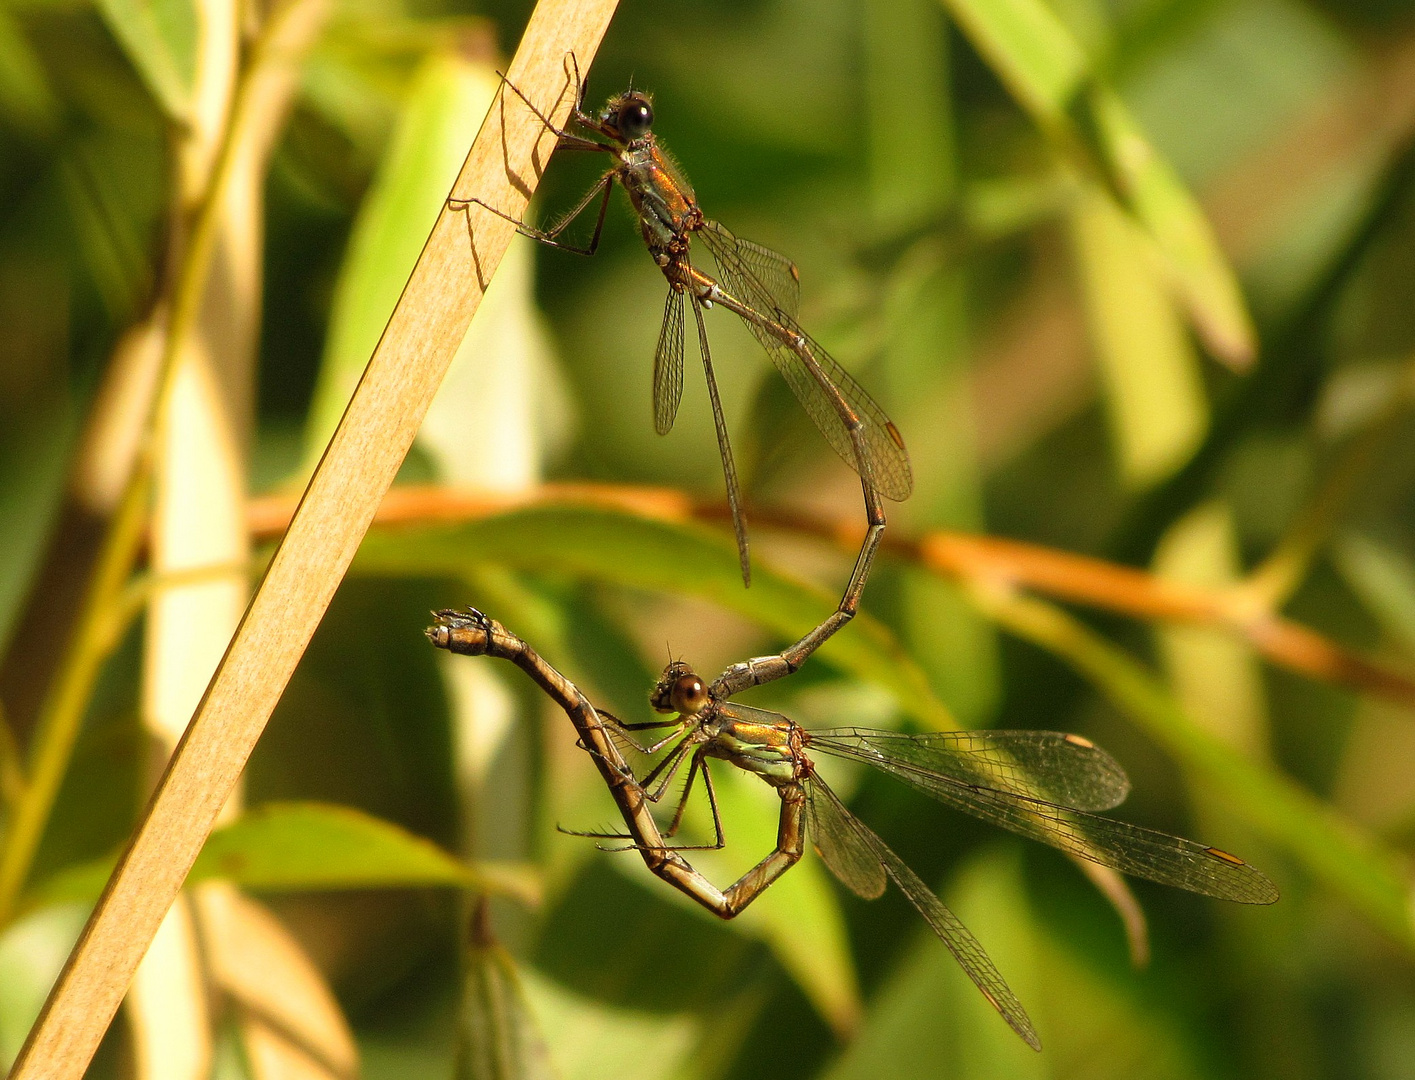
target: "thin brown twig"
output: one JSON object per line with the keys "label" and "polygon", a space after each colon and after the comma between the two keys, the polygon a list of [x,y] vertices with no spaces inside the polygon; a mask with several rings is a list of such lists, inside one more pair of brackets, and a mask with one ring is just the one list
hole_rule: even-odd
{"label": "thin brown twig", "polygon": [[[894,553],[943,575],[972,582],[990,582],[1028,588],[1047,595],[1149,621],[1218,626],[1240,635],[1271,663],[1315,680],[1332,683],[1407,705],[1415,705],[1415,679],[1358,655],[1307,627],[1261,608],[1242,588],[1216,589],[1166,580],[1132,567],[1010,539],[934,530],[915,540],[892,533],[884,543]],[[594,505],[665,521],[727,520],[727,506],[714,502],[697,502],[677,490],[628,485],[556,483],[513,494],[429,485],[409,485],[390,490],[373,521],[376,527],[406,527],[469,521],[530,506],[561,503]],[[760,526],[824,538],[852,551],[859,545],[860,523],[756,508],[752,520]],[[248,520],[257,540],[280,536],[296,503],[291,496],[277,495],[253,499]]]}

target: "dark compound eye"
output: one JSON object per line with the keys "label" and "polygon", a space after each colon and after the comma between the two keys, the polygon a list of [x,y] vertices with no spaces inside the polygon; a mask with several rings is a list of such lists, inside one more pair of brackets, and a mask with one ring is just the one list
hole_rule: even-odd
{"label": "dark compound eye", "polygon": [[707,702],[707,692],[702,680],[693,673],[678,678],[671,689],[670,702],[674,710],[680,713],[690,715],[699,712]]}
{"label": "dark compound eye", "polygon": [[617,126],[621,135],[629,141],[643,137],[650,129],[653,121],[653,110],[646,100],[636,98],[628,101],[622,105],[617,118]]}

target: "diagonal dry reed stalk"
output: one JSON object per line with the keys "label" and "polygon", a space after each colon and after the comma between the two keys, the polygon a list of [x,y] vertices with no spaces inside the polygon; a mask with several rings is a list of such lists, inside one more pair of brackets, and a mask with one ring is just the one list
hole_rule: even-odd
{"label": "diagonal dry reed stalk", "polygon": [[[107,1028],[138,963],[177,892],[314,632],[420,425],[421,420],[512,236],[513,227],[488,215],[477,223],[473,254],[464,214],[443,210],[362,379],[259,588],[134,835],[13,1068],[11,1080],[79,1080]],[[574,100],[565,60],[573,52],[581,71],[587,70],[616,5],[614,0],[540,0],[507,74],[516,85],[552,117],[563,120]],[[488,114],[453,190],[461,200],[475,196],[516,216],[524,209],[556,141],[534,115],[509,94]]]}

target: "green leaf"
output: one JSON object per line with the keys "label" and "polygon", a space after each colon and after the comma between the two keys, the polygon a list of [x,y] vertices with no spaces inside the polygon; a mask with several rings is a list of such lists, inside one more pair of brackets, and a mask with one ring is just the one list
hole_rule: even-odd
{"label": "green leaf", "polygon": [[1408,947],[1415,947],[1415,932],[1409,900],[1410,867],[1399,854],[1270,767],[1242,756],[1225,742],[1194,723],[1168,691],[1141,664],[1058,608],[1027,597],[978,594],[984,607],[1008,630],[1063,658],[1098,688],[1110,702],[1166,748],[1192,778],[1214,793],[1234,813],[1378,925]]}
{"label": "green leaf", "polygon": [[1400,552],[1366,536],[1353,534],[1340,538],[1332,551],[1336,566],[1366,607],[1388,633],[1406,650],[1415,652],[1415,566]]}
{"label": "green leaf", "polygon": [[1247,366],[1256,352],[1256,336],[1237,281],[1198,205],[1170,167],[1151,146],[1117,95],[1102,83],[1076,39],[1042,0],[942,0],[943,4],[1061,156],[1115,199],[1153,239],[1175,296],[1210,350],[1233,367]]}
{"label": "green leaf", "polygon": [[[1006,1024],[976,988],[940,941],[922,928],[904,960],[893,970],[872,1002],[862,1032],[825,1076],[830,1080],[867,1080],[887,1076],[1043,1078],[1049,1073],[1050,1056],[1033,1052]],[[977,939],[1029,1013],[1037,1006],[1044,984],[1036,965],[1035,929],[1014,851],[988,853],[964,866],[944,899]],[[1038,1023],[1044,1043],[1051,1037],[1045,1025]]]}
{"label": "green leaf", "polygon": [[[368,534],[352,567],[357,572],[380,575],[457,576],[487,562],[540,572],[559,573],[706,599],[745,616],[793,641],[832,612],[838,598],[765,564],[755,567],[752,588],[743,590],[735,552],[726,534],[688,523],[667,522],[601,506],[565,503],[539,505],[446,528],[377,530]],[[873,682],[894,694],[903,710],[925,725],[945,731],[957,726],[923,674],[884,625],[862,613],[850,625],[823,646],[819,655],[837,668]]]}
{"label": "green leaf", "polygon": [[191,0],[98,0],[98,8],[109,28],[152,95],[171,121],[184,124],[189,117],[195,73],[198,30],[197,13]]}
{"label": "green leaf", "polygon": [[513,958],[488,934],[485,901],[479,901],[465,952],[462,998],[459,1009],[456,1079],[461,1080],[552,1080],[548,1051],[530,1012]]}
{"label": "green leaf", "polygon": [[[447,886],[511,896],[525,903],[539,902],[539,882],[534,870],[519,864],[463,863],[434,844],[395,825],[352,808],[311,802],[273,802],[249,811],[230,824],[212,833],[193,867],[188,882],[221,877],[247,888],[279,891]],[[26,908],[70,900],[96,899],[112,870],[115,860],[107,859],[70,868],[55,875],[26,899]]]}
{"label": "green leaf", "polygon": [[499,80],[489,66],[472,63],[453,54],[436,54],[427,60],[417,74],[392,142],[358,216],[336,287],[325,351],[305,431],[307,467],[311,469],[325,448],[384,329],[495,94]]}
{"label": "green leaf", "polygon": [[88,905],[70,904],[31,914],[10,924],[0,936],[0,1070],[8,1073],[88,917]]}
{"label": "green leaf", "polygon": [[1103,380],[1107,410],[1122,477],[1130,488],[1145,488],[1166,477],[1189,458],[1206,433],[1208,417],[1198,360],[1143,234],[1113,203],[1092,193],[1079,196],[1070,217],[1092,339]]}
{"label": "green leaf", "polygon": [[31,46],[11,7],[0,8],[0,114],[28,134],[48,136],[57,128],[61,114],[61,106],[50,84],[42,62]]}
{"label": "green leaf", "polygon": [[520,971],[523,989],[548,1043],[552,1062],[559,1080],[673,1080],[698,1075],[690,1069],[704,1054],[697,1045],[698,1037],[711,1037],[699,1031],[699,1023],[691,1016],[658,1013],[619,1008],[575,994],[537,974],[533,968]]}

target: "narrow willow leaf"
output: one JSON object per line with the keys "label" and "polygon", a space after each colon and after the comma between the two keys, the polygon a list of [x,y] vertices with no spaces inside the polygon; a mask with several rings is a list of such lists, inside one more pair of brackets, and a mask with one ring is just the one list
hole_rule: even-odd
{"label": "narrow willow leaf", "polygon": [[171,121],[184,122],[190,113],[196,58],[197,36],[197,13],[191,0],[98,0],[99,11],[148,89]]}
{"label": "narrow willow leaf", "polygon": [[[539,900],[539,881],[533,869],[519,864],[463,863],[434,844],[391,823],[349,807],[307,802],[276,803],[255,808],[212,834],[193,867],[188,883],[211,878],[229,879],[246,888],[281,891],[439,886],[461,887],[513,897],[526,904]],[[50,878],[26,898],[25,907],[75,900],[94,900],[114,868],[112,858],[68,868]]]}
{"label": "narrow willow leaf", "polygon": [[1341,538],[1335,546],[1333,554],[1337,568],[1384,630],[1410,652],[1415,652],[1415,567],[1402,553],[1364,535],[1352,534]]}
{"label": "narrow willow leaf", "polygon": [[462,997],[459,1008],[456,1079],[461,1080],[552,1080],[548,1051],[528,1007],[513,958],[490,936],[486,900],[477,901],[465,953]]}
{"label": "narrow willow leaf", "polygon": [[1105,390],[1105,400],[1121,475],[1129,488],[1144,489],[1165,478],[1188,459],[1207,431],[1208,419],[1198,360],[1152,252],[1152,243],[1112,202],[1093,193],[1079,196],[1070,217],[1092,339]]}
{"label": "narrow willow leaf", "polygon": [[48,135],[60,123],[61,107],[48,79],[42,61],[31,46],[11,7],[0,8],[0,114],[12,123],[31,134]]}
{"label": "narrow willow leaf", "polygon": [[[677,1080],[714,1073],[700,1071],[704,1057],[711,1062],[713,1051],[703,1052],[702,1043],[721,1037],[720,1030],[705,1031],[696,1016],[625,1008],[581,996],[542,976],[533,967],[520,970],[521,983],[548,1044],[552,1063],[559,1080]],[[725,1017],[728,1025],[737,1003],[728,999],[713,1020],[714,1024]],[[655,969],[644,977],[651,990],[661,973]]]}
{"label": "narrow willow leaf", "polygon": [[70,903],[28,915],[10,924],[0,936],[0,1070],[8,1072],[43,1004],[51,986],[82,929],[88,913],[87,904]]}
{"label": "narrow willow leaf", "polygon": [[[1162,657],[1173,692],[1187,714],[1230,745],[1257,760],[1267,756],[1269,749],[1267,710],[1261,669],[1251,643],[1227,630],[1209,626],[1172,624],[1156,626]],[[1231,512],[1227,503],[1216,499],[1195,509],[1173,525],[1161,540],[1154,563],[1155,574],[1166,581],[1219,590],[1237,586],[1242,571],[1239,549]]]}
{"label": "narrow willow leaf", "polygon": [[449,54],[433,54],[418,71],[391,144],[361,208],[335,290],[326,346],[305,431],[307,466],[312,469],[328,441],[389,318],[466,155],[466,149],[481,124],[497,88],[499,79],[489,67]]}
{"label": "narrow willow leaf", "polygon": [[940,0],[1058,152],[1118,202],[1154,240],[1165,264],[1169,285],[1212,354],[1235,368],[1248,365],[1256,352],[1256,335],[1235,275],[1225,259],[1197,202],[1144,136],[1120,99],[1103,84],[1071,32],[1042,0]]}
{"label": "narrow willow leaf", "polygon": [[[542,573],[559,573],[706,599],[751,619],[792,640],[826,616],[835,605],[834,596],[764,565],[756,568],[751,589],[743,590],[735,551],[726,535],[694,524],[664,521],[606,507],[567,503],[545,504],[449,527],[373,531],[364,541],[352,569],[375,575],[460,576],[473,568],[494,563]],[[839,669],[874,682],[895,695],[904,711],[929,727],[947,731],[957,726],[930,687],[927,678],[884,625],[862,613],[847,628],[824,645],[818,654]]]}

